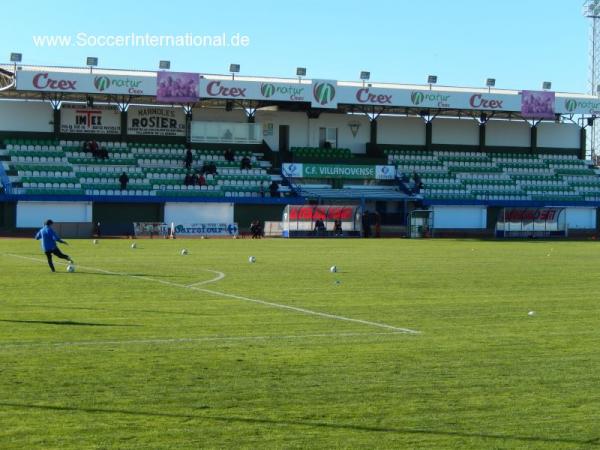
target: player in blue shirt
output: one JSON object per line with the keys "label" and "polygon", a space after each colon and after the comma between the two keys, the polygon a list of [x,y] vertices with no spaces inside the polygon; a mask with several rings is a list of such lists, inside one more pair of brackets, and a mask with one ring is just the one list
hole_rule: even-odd
{"label": "player in blue shirt", "polygon": [[36,240],[41,240],[41,245],[42,249],[46,255],[50,269],[55,273],[55,268],[52,259],[52,255],[55,255],[60,258],[67,260],[72,264],[73,260],[67,255],[61,252],[56,243],[59,242],[68,245],[66,242],[59,238],[52,228],[53,221],[49,219],[45,222],[45,226],[38,231],[35,237]]}

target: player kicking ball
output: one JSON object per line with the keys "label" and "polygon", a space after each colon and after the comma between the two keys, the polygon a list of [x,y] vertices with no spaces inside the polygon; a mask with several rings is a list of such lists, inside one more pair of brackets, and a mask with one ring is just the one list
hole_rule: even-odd
{"label": "player kicking ball", "polygon": [[52,230],[53,221],[49,219],[45,222],[45,226],[38,231],[35,237],[36,240],[41,240],[41,246],[47,258],[49,266],[52,272],[55,272],[55,268],[53,264],[52,255],[54,255],[62,259],[68,260],[73,265],[73,260],[67,255],[61,252],[56,243],[59,242],[68,245],[68,243],[64,241]]}

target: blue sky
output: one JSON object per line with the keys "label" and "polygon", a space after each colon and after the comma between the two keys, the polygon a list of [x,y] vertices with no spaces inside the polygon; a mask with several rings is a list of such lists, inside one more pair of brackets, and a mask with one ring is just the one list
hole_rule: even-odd
{"label": "blue sky", "polygon": [[[588,20],[581,15],[582,2],[558,0],[431,0],[427,1],[405,0],[321,0],[289,1],[285,0],[221,1],[183,1],[153,2],[104,0],[100,2],[31,0],[27,2],[6,2],[3,6],[3,25],[0,29],[0,61],[7,62],[11,51],[24,53],[24,64],[83,65],[86,56],[99,56],[101,67],[145,69],[156,69],[159,59],[172,60],[172,70],[212,73],[226,73],[230,63],[239,63],[243,75],[294,76],[297,65],[307,67],[308,77],[344,80],[356,80],[361,70],[370,70],[372,81],[418,83],[424,82],[428,74],[438,74],[440,84],[449,85],[481,86],[486,77],[496,77],[498,88],[539,89],[543,80],[550,80],[557,91],[588,92]],[[78,32],[89,36],[126,35],[130,34],[173,35],[188,33],[196,35],[236,34],[248,35],[250,42],[247,47],[171,47],[167,48],[95,47],[35,47],[33,35],[66,35],[76,39]]]}

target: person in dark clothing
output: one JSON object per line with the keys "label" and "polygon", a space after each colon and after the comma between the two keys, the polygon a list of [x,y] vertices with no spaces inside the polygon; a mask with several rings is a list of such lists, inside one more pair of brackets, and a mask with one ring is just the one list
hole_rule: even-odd
{"label": "person in dark clothing", "polygon": [[100,222],[97,222],[95,225],[95,230],[94,232],[96,237],[101,237],[101,226]]}
{"label": "person in dark clothing", "polygon": [[47,258],[48,264],[52,272],[55,272],[55,268],[53,264],[52,255],[54,255],[62,259],[68,260],[73,265],[73,260],[67,255],[61,252],[56,243],[58,242],[69,245],[57,235],[52,228],[53,222],[50,218],[45,222],[45,226],[38,231],[35,237],[36,240],[41,240],[41,247]]}
{"label": "person in dark clothing", "polygon": [[215,163],[214,162],[210,162],[212,163],[209,163],[209,169],[208,173],[212,175],[217,175],[217,167]]}
{"label": "person in dark clothing", "polygon": [[274,179],[269,187],[269,189],[271,197],[280,197],[279,189],[279,185],[278,184]]}
{"label": "person in dark clothing", "polygon": [[226,161],[231,162],[232,162],[235,160],[235,156],[234,152],[231,148],[227,148],[224,153],[224,157]]}
{"label": "person in dark clothing", "polygon": [[371,227],[370,216],[368,212],[364,212],[362,216],[363,237],[368,239],[371,235]]}
{"label": "person in dark clothing", "polygon": [[186,151],[186,154],[184,160],[185,167],[189,170],[191,168],[193,161],[193,156],[191,148],[188,147]]}
{"label": "person in dark clothing", "polygon": [[240,164],[240,169],[244,170],[246,169],[250,169],[252,168],[251,163],[251,159],[246,156],[244,156],[241,161]]}
{"label": "person in dark clothing", "polygon": [[200,174],[197,178],[197,183],[195,183],[199,186],[203,186],[207,185],[206,180],[204,175]]}
{"label": "person in dark clothing", "polygon": [[315,222],[314,230],[315,234],[320,235],[322,235],[326,230],[325,224],[324,223],[322,219],[317,219]]}
{"label": "person in dark clothing", "polygon": [[342,223],[341,219],[336,219],[334,222],[334,235],[337,236],[343,236]]}
{"label": "person in dark clothing", "polygon": [[129,178],[125,171],[123,172],[119,178],[120,186],[120,190],[122,191],[127,189],[127,184],[129,180]]}
{"label": "person in dark clothing", "polygon": [[185,186],[189,186],[192,185],[193,179],[192,180],[192,175],[189,173],[187,173],[184,179],[184,184]]}
{"label": "person in dark clothing", "polygon": [[251,237],[253,239],[260,239],[262,235],[262,228],[259,221],[255,220],[251,223],[250,227]]}
{"label": "person in dark clothing", "polygon": [[419,194],[421,189],[422,189],[423,185],[421,178],[417,172],[415,172],[417,171],[413,172],[414,186],[413,193],[415,194]]}
{"label": "person in dark clothing", "polygon": [[265,194],[264,183],[262,180],[260,183],[259,189],[259,193],[261,197],[265,197]]}
{"label": "person in dark clothing", "polygon": [[101,159],[108,159],[109,155],[108,150],[105,148],[101,148],[101,146],[98,150],[98,154]]}
{"label": "person in dark clothing", "polygon": [[90,150],[94,158],[99,158],[100,156],[99,147],[97,142],[95,141],[91,141],[89,145]]}

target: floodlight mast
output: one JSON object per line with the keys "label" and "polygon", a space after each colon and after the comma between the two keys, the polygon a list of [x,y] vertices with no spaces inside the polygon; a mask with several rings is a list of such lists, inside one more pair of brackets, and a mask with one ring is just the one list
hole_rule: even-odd
{"label": "floodlight mast", "polygon": [[[587,18],[591,19],[591,23],[589,35],[589,71],[590,95],[597,95],[598,91],[598,86],[600,82],[600,0],[584,0],[583,15]],[[595,160],[599,142],[600,132],[597,133],[595,123],[588,134],[589,138],[588,148],[589,152],[589,159]]]}

